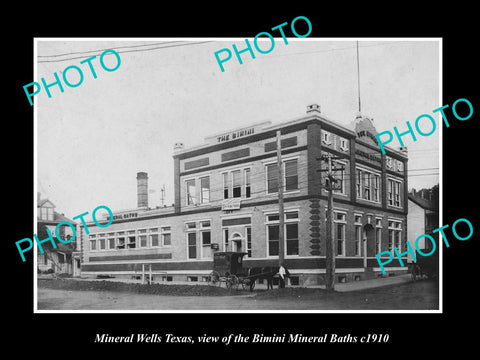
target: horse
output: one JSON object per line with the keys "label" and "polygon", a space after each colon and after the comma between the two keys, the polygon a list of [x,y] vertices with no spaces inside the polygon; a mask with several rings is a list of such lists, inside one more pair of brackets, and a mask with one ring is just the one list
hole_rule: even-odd
{"label": "horse", "polygon": [[273,277],[278,273],[279,267],[274,267],[269,266],[265,267],[254,267],[249,269],[248,277],[250,278],[250,291],[253,291],[254,286],[255,288],[255,283],[257,279],[262,279],[267,280],[267,290],[272,289],[273,289]]}
{"label": "horse", "polygon": [[424,273],[421,267],[415,262],[413,262],[411,266],[411,272],[412,280],[415,281],[417,280],[417,277],[421,279],[424,275]]}

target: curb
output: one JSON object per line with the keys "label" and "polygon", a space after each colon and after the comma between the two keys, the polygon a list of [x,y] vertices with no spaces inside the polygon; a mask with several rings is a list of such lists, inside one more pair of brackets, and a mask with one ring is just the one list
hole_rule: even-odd
{"label": "curb", "polygon": [[337,284],[335,290],[339,292],[347,292],[379,287],[391,285],[401,284],[409,282],[412,282],[411,275],[409,274],[403,274],[392,277],[383,278],[368,280],[359,281],[355,282],[341,284]]}

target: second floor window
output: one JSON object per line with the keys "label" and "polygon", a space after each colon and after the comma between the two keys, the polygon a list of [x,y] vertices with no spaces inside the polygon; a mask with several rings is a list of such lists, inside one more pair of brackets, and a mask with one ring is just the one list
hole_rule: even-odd
{"label": "second floor window", "polygon": [[[334,194],[335,193],[345,194],[345,170],[346,164],[342,162],[333,161],[334,176],[337,181],[337,183],[338,189],[333,190]],[[324,171],[322,174],[326,174]]]}
{"label": "second floor window", "polygon": [[401,189],[401,182],[390,179],[388,179],[388,204],[392,206],[399,207],[401,207],[401,199],[400,195]]}
{"label": "second floor window", "polygon": [[186,181],[186,204],[189,205],[194,205],[197,203],[196,198],[196,192],[195,179],[191,179]]}
{"label": "second floor window", "polygon": [[200,199],[200,203],[208,203],[210,200],[210,179],[207,175],[207,177],[204,177],[200,178],[200,190],[201,194]]}
{"label": "second floor window", "polygon": [[229,171],[222,174],[223,182],[223,199],[238,198],[243,198],[241,197],[250,198],[251,196],[250,169],[249,167],[244,169],[238,169]]}
{"label": "second floor window", "polygon": [[379,202],[380,180],[380,175],[378,174],[361,169],[356,169],[356,190],[357,198],[377,202]]}
{"label": "second floor window", "polygon": [[40,210],[40,218],[43,220],[49,220],[53,221],[54,219],[54,209],[51,207],[41,207]]}
{"label": "second floor window", "polygon": [[162,240],[162,245],[165,246],[170,246],[171,244],[171,227],[163,227],[161,228]]}
{"label": "second floor window", "polygon": [[192,205],[210,203],[210,176],[204,176],[196,179],[189,179],[185,181],[186,195],[186,205]]}
{"label": "second floor window", "polygon": [[267,193],[274,193],[278,192],[278,184],[279,186],[278,179],[278,169],[276,164],[269,164],[271,165],[267,165]]}
{"label": "second floor window", "polygon": [[296,159],[294,160],[289,160],[284,162],[285,180],[285,191],[290,191],[299,189],[298,188],[298,180],[297,165],[297,161]]}
{"label": "second floor window", "polygon": [[235,198],[241,197],[242,193],[242,183],[241,170],[237,170],[232,172],[232,196]]}
{"label": "second floor window", "polygon": [[[293,159],[291,160],[287,160],[283,162],[284,188],[285,191],[291,191],[298,190],[298,159]],[[277,193],[279,184],[278,179],[278,168],[276,163],[266,165],[267,189],[267,194]]]}

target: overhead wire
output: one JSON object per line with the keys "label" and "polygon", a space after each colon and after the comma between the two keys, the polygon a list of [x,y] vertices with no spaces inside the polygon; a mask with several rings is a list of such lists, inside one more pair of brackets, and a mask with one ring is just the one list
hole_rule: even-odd
{"label": "overhead wire", "polygon": [[150,46],[154,46],[167,43],[169,44],[173,42],[187,42],[185,41],[173,41],[171,42],[167,41],[163,41],[165,42],[160,42],[147,44],[131,45],[121,46],[117,46],[108,48],[92,50],[79,51],[66,53],[62,54],[44,55],[38,55],[36,56],[40,58],[49,57],[59,57],[69,55],[84,54],[103,51],[108,50],[125,48],[144,47]]}
{"label": "overhead wire", "polygon": [[[272,162],[270,164],[268,160],[263,164],[264,170],[255,172],[252,171],[252,166],[247,163],[238,165],[238,167],[221,171],[221,173],[228,173],[230,174],[235,171],[240,171],[246,168],[250,168],[250,183],[257,182],[267,181],[266,166],[274,166],[276,169],[276,163]],[[296,170],[298,178],[302,174],[308,174],[308,171],[315,170],[315,171],[320,170],[322,167],[319,160],[318,164],[313,165],[305,164],[298,164]],[[214,180],[210,179],[211,186],[215,188],[223,188],[223,177],[221,176]],[[407,177],[429,176],[440,175],[437,171],[436,173],[428,173],[422,174],[418,173],[412,174],[407,174]],[[202,177],[201,171],[196,174],[197,175],[191,174],[180,175],[184,177],[184,181],[189,180],[189,176],[196,177]],[[357,177],[345,172],[342,179],[349,180]],[[424,169],[413,169],[410,171],[426,171],[439,170],[439,168],[428,168]],[[240,175],[243,184],[245,180],[245,175]],[[287,156],[284,161],[294,160],[293,158],[289,159]],[[404,175],[401,173],[396,175],[401,178]],[[232,180],[231,175],[229,175],[229,181],[231,184]],[[380,170],[372,170],[373,173],[380,172]],[[394,176],[397,174],[392,174],[390,175]],[[303,182],[308,182],[308,179]],[[303,181],[299,181],[300,184]],[[274,157],[271,158],[273,161]]]}
{"label": "overhead wire", "polygon": [[[117,52],[118,54],[123,53],[141,52],[169,48],[174,47],[189,46],[201,44],[210,42],[212,41],[205,41],[201,42],[197,42],[182,44],[178,44],[165,46],[161,46],[145,49],[126,50]],[[40,63],[44,63],[59,62],[71,60],[84,58],[86,56],[79,56],[75,57],[72,57],[63,59],[53,60],[42,60],[36,62]],[[116,48],[112,48],[111,50],[112,50]]]}
{"label": "overhead wire", "polygon": [[[252,189],[252,180],[265,182],[265,186],[260,190],[254,191],[250,190],[250,196],[258,194],[263,194],[267,196],[274,196],[277,192],[268,193],[267,182],[267,174],[265,170],[254,175],[250,174],[250,189]],[[301,180],[298,179],[301,171],[298,170],[308,169],[308,166],[302,165],[297,169],[297,174],[296,189],[291,190],[290,193],[306,190],[308,190],[309,179]],[[226,188],[223,183],[223,177],[219,176],[215,181],[210,181],[209,193],[216,192],[223,192]],[[438,173],[434,173],[432,174],[419,174],[407,175],[408,177],[429,176],[438,175]],[[241,188],[244,193],[245,189],[245,179],[242,175],[240,186],[234,186]],[[232,180],[230,176],[229,178],[228,189],[229,193],[233,191]],[[355,177],[345,174],[342,181],[351,180]],[[209,201],[209,204],[219,204],[225,199],[221,199],[216,201]],[[240,169],[247,168],[245,165],[244,167],[240,167]],[[184,180],[185,181],[189,180],[187,176]],[[201,190],[199,186],[199,193],[201,195]],[[287,196],[289,192],[284,190]],[[381,186],[380,184],[379,189],[380,191]],[[200,174],[198,177],[202,177]],[[285,181],[285,174],[284,179]]]}

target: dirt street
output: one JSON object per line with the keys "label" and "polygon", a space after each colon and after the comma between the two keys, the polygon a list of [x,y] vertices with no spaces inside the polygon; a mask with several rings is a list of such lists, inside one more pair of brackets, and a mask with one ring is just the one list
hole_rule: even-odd
{"label": "dirt street", "polygon": [[143,294],[128,292],[85,290],[86,291],[53,289],[38,287],[38,310],[208,310],[376,310],[429,310],[438,309],[439,303],[437,282],[424,280],[415,283],[411,282],[403,284],[386,286],[378,288],[347,292],[341,292],[329,293],[312,289],[276,289],[268,291],[259,291],[252,294],[224,296],[176,296]]}

